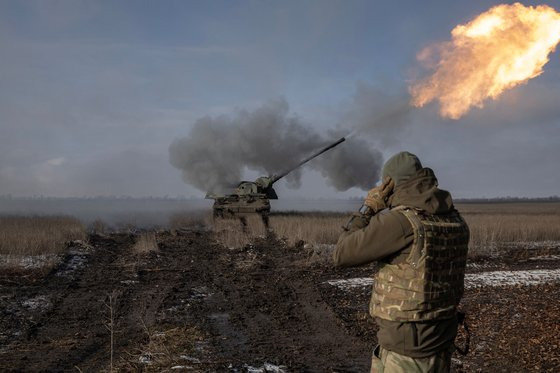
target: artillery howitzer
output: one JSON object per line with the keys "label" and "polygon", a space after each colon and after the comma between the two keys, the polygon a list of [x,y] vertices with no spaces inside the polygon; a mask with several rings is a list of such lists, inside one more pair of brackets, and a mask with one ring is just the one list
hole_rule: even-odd
{"label": "artillery howitzer", "polygon": [[226,218],[235,217],[243,218],[252,214],[260,214],[266,223],[269,211],[270,213],[270,199],[279,199],[272,185],[293,171],[301,166],[345,141],[345,138],[342,138],[327,146],[300,162],[294,167],[278,175],[260,177],[253,181],[243,181],[239,183],[232,194],[224,195],[209,193],[206,196],[207,199],[214,199],[213,212],[214,217]]}

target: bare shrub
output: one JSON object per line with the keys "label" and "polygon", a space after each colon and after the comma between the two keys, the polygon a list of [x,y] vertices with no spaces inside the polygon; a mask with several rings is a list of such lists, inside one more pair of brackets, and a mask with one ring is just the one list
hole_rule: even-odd
{"label": "bare shrub", "polygon": [[143,232],[136,236],[136,241],[131,249],[138,254],[146,254],[154,251],[158,251],[158,247],[157,238],[155,232]]}
{"label": "bare shrub", "polygon": [[118,295],[117,291],[113,290],[113,292],[107,296],[107,299],[104,304],[107,310],[107,315],[105,318],[104,326],[110,334],[110,367],[109,372],[113,372],[114,362],[114,342],[115,335],[116,303]]}
{"label": "bare shrub", "polygon": [[35,255],[58,254],[64,252],[67,241],[80,240],[86,240],[87,236],[84,226],[78,219],[66,216],[35,216],[31,217],[15,216],[0,217],[0,254],[15,255]]}

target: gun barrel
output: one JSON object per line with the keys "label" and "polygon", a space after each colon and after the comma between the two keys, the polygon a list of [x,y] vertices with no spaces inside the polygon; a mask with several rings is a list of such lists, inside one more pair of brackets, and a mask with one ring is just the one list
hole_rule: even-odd
{"label": "gun barrel", "polygon": [[272,184],[284,177],[294,170],[322,154],[337,146],[346,140],[345,137],[341,138],[335,142],[323,148],[310,156],[297,164],[296,166],[280,174],[273,177],[271,181]]}

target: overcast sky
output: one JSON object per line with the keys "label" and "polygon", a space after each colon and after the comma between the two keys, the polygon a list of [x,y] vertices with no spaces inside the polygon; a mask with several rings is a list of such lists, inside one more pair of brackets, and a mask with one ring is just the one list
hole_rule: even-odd
{"label": "overcast sky", "polygon": [[[321,131],[343,126],[366,107],[378,108],[377,93],[406,97],[406,85],[419,70],[416,54],[431,43],[449,40],[451,29],[500,2],[488,1],[146,1],[49,1],[0,0],[0,195],[90,196],[109,195],[152,196],[201,196],[205,194],[182,182],[180,171],[170,165],[168,147],[174,139],[187,136],[197,119],[206,116],[232,115],[237,109],[253,110],[273,100],[285,99],[292,115]],[[368,131],[372,143],[386,158],[401,149],[413,152],[438,175],[440,186],[451,191],[456,197],[545,196],[560,194],[560,65],[556,51],[541,76],[457,120],[441,120],[434,105],[410,111],[407,122]],[[319,175],[306,169],[300,190],[290,190],[280,181],[277,191],[281,197],[343,197],[363,195],[357,188],[341,193],[327,185]],[[547,3],[560,10],[559,2]]]}

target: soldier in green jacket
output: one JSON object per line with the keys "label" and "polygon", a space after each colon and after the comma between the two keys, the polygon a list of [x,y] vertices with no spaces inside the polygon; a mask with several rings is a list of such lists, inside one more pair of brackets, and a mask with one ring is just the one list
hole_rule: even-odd
{"label": "soldier in green jacket", "polygon": [[469,233],[467,224],[455,209],[449,192],[439,189],[436,177],[430,168],[423,168],[418,158],[411,153],[401,152],[389,159],[383,168],[381,185],[372,189],[368,194],[364,204],[367,208],[354,215],[340,237],[334,253],[334,261],[336,266],[354,266],[379,261],[381,267],[375,276],[369,312],[379,325],[378,346],[374,349],[371,372],[449,372],[458,324],[457,317],[457,307],[463,294],[465,265],[467,256]]}

